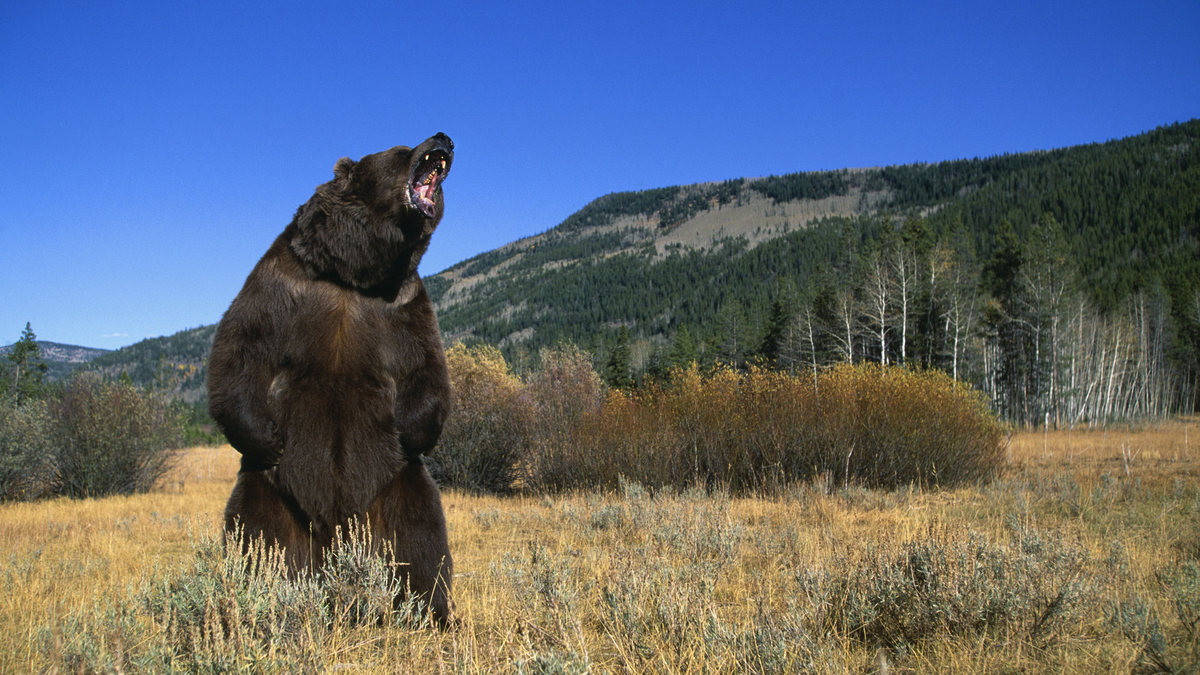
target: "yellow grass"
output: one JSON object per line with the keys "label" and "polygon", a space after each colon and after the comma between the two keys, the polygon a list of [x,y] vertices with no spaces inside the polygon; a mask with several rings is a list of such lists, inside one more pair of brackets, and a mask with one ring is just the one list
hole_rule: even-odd
{"label": "yellow grass", "polygon": [[[1015,433],[1009,441],[1009,471],[993,485],[946,491],[867,491],[819,481],[772,499],[683,495],[595,494],[542,497],[489,498],[448,492],[444,497],[456,567],[455,595],[462,626],[450,632],[368,627],[336,631],[308,648],[319,672],[552,672],[554,660],[592,672],[740,672],[755,668],[736,639],[799,611],[798,575],[822,571],[841,574],[872,559],[924,538],[958,540],[973,532],[991,542],[1005,543],[1016,520],[1058,540],[1076,543],[1089,554],[1083,572],[1100,594],[1050,641],[1022,640],[1002,631],[984,636],[945,635],[898,651],[843,635],[811,636],[815,672],[876,672],[881,657],[894,672],[1135,672],[1142,648],[1106,624],[1104,606],[1138,594],[1150,599],[1168,631],[1180,629],[1154,573],[1200,557],[1200,455],[1197,419],[1140,428]],[[64,667],[64,625],[111,631],[96,617],[132,596],[151,575],[171,575],[195,558],[198,538],[219,531],[221,513],[236,474],[237,454],[226,447],[191,449],[174,473],[151,493],[127,497],[0,504],[0,583],[0,673],[46,672]],[[719,625],[714,637],[670,635],[671,622],[645,624],[644,635],[617,624],[611,607],[622,602],[638,612],[659,602],[712,616],[678,617],[678,626]],[[116,634],[100,635],[107,661],[87,665],[112,671],[134,671],[132,656],[146,645],[127,644]],[[1112,580],[1105,560],[1113,558],[1114,542],[1120,543],[1130,572]],[[792,637],[785,646],[793,657],[801,648]]]}
{"label": "yellow grass", "polygon": [[1193,475],[1200,466],[1200,425],[1195,417],[1164,423],[1150,423],[1140,427],[1121,427],[1090,429],[1083,428],[1025,432],[1013,435],[1010,445],[1010,462],[1024,469],[1044,474],[1068,473],[1082,480],[1093,480],[1106,473],[1128,477],[1140,477],[1144,480],[1172,479],[1180,475]]}

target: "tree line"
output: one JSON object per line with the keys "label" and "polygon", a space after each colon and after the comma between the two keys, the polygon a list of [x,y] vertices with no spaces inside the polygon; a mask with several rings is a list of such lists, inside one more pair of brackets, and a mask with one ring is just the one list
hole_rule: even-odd
{"label": "tree line", "polygon": [[810,276],[779,278],[770,310],[757,322],[732,302],[718,312],[714,328],[697,340],[694,332],[682,328],[673,339],[651,351],[641,375],[649,378],[685,360],[745,364],[759,362],[794,373],[809,370],[814,374],[836,363],[875,362],[941,370],[982,390],[1003,419],[1021,425],[1058,425],[1161,416],[1196,410],[1197,350],[1200,340],[1200,288],[1193,288],[1189,304],[1178,311],[1163,283],[1135,290],[1113,309],[1104,308],[1089,291],[1068,248],[1061,223],[1047,212],[1029,238],[1018,238],[1013,227],[1004,221],[996,248],[985,258],[978,257],[962,229],[945,238],[934,237],[926,220],[910,219],[898,228],[884,228],[880,237]]}
{"label": "tree line", "polygon": [[1064,424],[1171,414],[1195,409],[1200,337],[1200,287],[1194,282],[1180,304],[1164,277],[1131,292],[1113,306],[1086,279],[1062,223],[1046,212],[1021,235],[1018,227],[1002,220],[993,249],[981,256],[969,231],[957,220],[940,236],[930,219],[884,214],[860,219],[833,219],[749,249],[744,240],[730,240],[708,252],[686,251],[655,260],[650,249],[577,264],[573,273],[556,275],[553,284],[494,286],[493,292],[519,308],[502,321],[492,321],[483,305],[452,308],[448,313],[472,309],[481,315],[476,341],[500,345],[517,370],[535,360],[530,343],[504,341],[523,322],[523,314],[551,305],[557,309],[533,320],[539,332],[589,348],[609,383],[617,387],[660,378],[672,368],[696,362],[704,366],[766,364],[786,371],[817,370],[839,363],[873,362],[939,369],[984,391],[1004,419],[1019,424]]}

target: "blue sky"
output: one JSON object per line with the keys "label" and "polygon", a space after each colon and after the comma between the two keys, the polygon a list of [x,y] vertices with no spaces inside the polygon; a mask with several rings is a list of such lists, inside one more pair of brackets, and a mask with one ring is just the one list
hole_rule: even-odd
{"label": "blue sky", "polygon": [[610,192],[808,170],[946,160],[1105,141],[1200,116],[1200,2],[860,3],[551,2],[541,3],[78,2],[8,0],[0,12],[0,345],[15,341],[28,320],[40,339],[109,348],[217,321],[257,259],[340,158],[416,143],[441,130],[456,141],[456,164],[445,185],[446,213],[420,271],[430,275],[475,254],[554,226],[593,198]]}

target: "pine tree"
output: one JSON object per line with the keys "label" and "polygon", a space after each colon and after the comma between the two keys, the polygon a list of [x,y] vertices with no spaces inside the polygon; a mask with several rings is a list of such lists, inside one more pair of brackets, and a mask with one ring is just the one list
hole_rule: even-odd
{"label": "pine tree", "polygon": [[670,368],[678,367],[687,368],[699,359],[696,342],[686,326],[682,326],[676,334],[667,357],[667,362]]}
{"label": "pine tree", "polygon": [[779,282],[776,296],[772,304],[760,353],[766,361],[778,368],[786,367],[780,362],[788,350],[789,334],[795,330],[796,300],[795,286],[790,279],[784,279]]}
{"label": "pine tree", "polygon": [[1000,224],[995,247],[992,255],[985,265],[983,271],[983,280],[989,293],[997,299],[1009,299],[1016,289],[1016,284],[1019,271],[1024,261],[1024,249],[1011,223],[1005,218]]}
{"label": "pine tree", "polygon": [[718,361],[730,364],[736,368],[741,366],[747,351],[747,346],[750,341],[748,330],[749,326],[743,308],[736,301],[730,300],[723,304],[717,316],[717,333],[715,337],[715,355]]}
{"label": "pine tree", "polygon": [[46,374],[48,367],[42,359],[40,347],[36,344],[36,337],[28,321],[19,341],[13,345],[7,357],[12,369],[11,384],[18,405],[32,399],[38,398],[44,394]]}
{"label": "pine tree", "polygon": [[622,325],[619,331],[617,341],[611,352],[607,367],[608,373],[607,381],[613,388],[628,388],[632,383],[630,372],[631,361],[630,340],[628,328]]}
{"label": "pine tree", "polygon": [[996,247],[984,268],[984,282],[992,298],[985,308],[982,327],[988,342],[985,370],[985,389],[992,397],[993,403],[1002,416],[1019,424],[1028,424],[1035,421],[1030,406],[1030,393],[1034,390],[1031,375],[1032,360],[1036,349],[1031,319],[1027,313],[1026,288],[1021,282],[1021,275],[1026,263],[1027,248],[1018,237],[1014,229],[1006,219],[1000,225]]}

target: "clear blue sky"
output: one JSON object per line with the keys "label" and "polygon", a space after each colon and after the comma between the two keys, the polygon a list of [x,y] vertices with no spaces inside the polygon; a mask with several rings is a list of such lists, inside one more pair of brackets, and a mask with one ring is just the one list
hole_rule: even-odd
{"label": "clear blue sky", "polygon": [[421,269],[426,275],[523,236],[545,231],[594,198],[610,192],[808,170],[945,160],[1105,141],[1200,116],[1200,2],[859,3],[553,2],[506,7],[503,3],[85,2],[7,0],[0,11],[0,345],[15,341],[28,320],[40,339],[109,348],[217,321],[259,256],[342,156],[356,157],[446,131],[456,142],[456,162],[445,187],[447,211]]}

